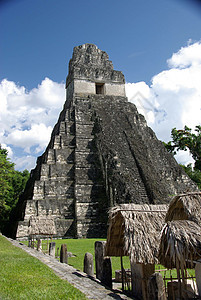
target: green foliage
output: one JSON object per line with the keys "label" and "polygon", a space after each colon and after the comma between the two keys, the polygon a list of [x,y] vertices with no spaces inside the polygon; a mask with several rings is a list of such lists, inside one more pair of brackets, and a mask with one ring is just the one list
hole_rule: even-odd
{"label": "green foliage", "polygon": [[7,157],[7,150],[3,149],[0,148],[0,213],[4,205],[11,200],[12,196],[11,197],[12,189],[11,184],[13,173],[14,175],[14,165],[12,162],[11,164],[9,160]]}
{"label": "green foliage", "polygon": [[195,161],[195,165],[193,169],[191,164],[190,164],[186,166],[182,166],[188,175],[198,186],[201,190],[201,126],[199,125],[195,127],[195,133],[192,133],[192,129],[186,126],[185,125],[184,130],[178,130],[174,127],[171,132],[172,141],[170,141],[166,144],[167,143],[163,143],[169,152],[175,154],[178,150],[182,150],[187,151],[187,148],[192,155],[192,156]]}
{"label": "green foliage", "polygon": [[185,171],[192,180],[198,185],[199,189],[201,189],[201,171],[196,169],[193,169],[191,164],[186,165],[188,166],[181,165],[184,169]]}
{"label": "green foliage", "polygon": [[44,299],[86,299],[85,295],[78,290],[72,286],[66,281],[61,279],[55,275],[53,271],[47,266],[42,263],[37,259],[29,255],[24,251],[14,246],[2,236],[0,236],[0,264],[1,268],[0,285],[0,299],[31,299],[35,300]]}
{"label": "green foliage", "polygon": [[26,169],[22,172],[14,170],[14,163],[10,162],[9,158],[7,157],[8,153],[6,149],[2,149],[0,145],[0,230],[2,230],[6,222],[8,221],[11,210],[14,208],[18,200],[20,195],[23,191],[25,187],[27,181],[29,177],[29,173]]}
{"label": "green foliage", "polygon": [[184,150],[185,151],[188,149],[192,155],[192,156],[195,161],[195,169],[197,169],[201,171],[201,126],[199,125],[195,127],[195,132],[197,133],[192,133],[192,129],[191,129],[186,126],[185,125],[184,130],[178,130],[174,127],[171,132],[172,141],[170,141],[166,144],[165,145],[168,151],[176,155],[176,151],[180,150]]}

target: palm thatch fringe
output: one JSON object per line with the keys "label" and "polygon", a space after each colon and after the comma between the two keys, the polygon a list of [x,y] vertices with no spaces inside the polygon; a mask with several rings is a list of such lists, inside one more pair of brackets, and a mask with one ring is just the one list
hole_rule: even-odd
{"label": "palm thatch fringe", "polygon": [[31,235],[52,235],[56,234],[56,230],[54,220],[52,217],[36,216],[31,216],[30,218],[28,230],[28,234]]}
{"label": "palm thatch fringe", "polygon": [[169,206],[165,220],[166,222],[174,220],[188,220],[193,221],[198,224],[201,225],[201,192],[191,192],[175,196],[171,202],[170,202]]}
{"label": "palm thatch fringe", "polygon": [[164,227],[162,233],[159,251],[159,260],[161,264],[168,268],[174,268],[176,267],[182,269],[186,269],[186,264],[189,260],[192,262],[201,258],[201,229],[199,225],[192,221],[186,220],[179,220],[177,221],[172,221],[167,223]]}
{"label": "palm thatch fringe", "polygon": [[122,205],[112,208],[110,212],[109,219],[109,226],[107,238],[106,249],[105,255],[110,256],[130,256],[131,263],[157,263],[158,261],[157,257],[160,239],[160,233],[163,227],[164,222],[167,209],[167,205],[152,205],[144,204],[146,205],[132,204],[122,204]]}

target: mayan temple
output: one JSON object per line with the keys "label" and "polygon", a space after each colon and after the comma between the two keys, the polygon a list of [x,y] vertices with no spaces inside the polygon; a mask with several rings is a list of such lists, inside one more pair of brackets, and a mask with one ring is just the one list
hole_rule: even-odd
{"label": "mayan temple", "polygon": [[107,53],[99,49],[94,44],[85,44],[74,48],[73,55],[69,63],[69,72],[66,82],[66,102],[52,133],[49,144],[42,156],[38,158],[36,167],[31,173],[31,177],[19,202],[13,219],[12,236],[19,238],[26,237],[30,234],[33,224],[42,224],[41,219],[52,220],[55,226],[55,236],[84,237],[101,237],[106,236],[108,213],[109,208],[120,203],[158,204],[168,203],[173,195],[188,190],[196,190],[195,186],[175,160],[172,155],[167,152],[162,142],[157,139],[154,133],[146,124],[144,117],[139,114],[134,104],[128,102],[125,93],[125,80],[122,72],[114,70],[112,63],[109,59]]}

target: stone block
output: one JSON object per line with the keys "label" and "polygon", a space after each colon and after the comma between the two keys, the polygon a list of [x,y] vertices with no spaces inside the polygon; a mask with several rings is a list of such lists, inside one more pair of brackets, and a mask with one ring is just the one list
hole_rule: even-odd
{"label": "stone block", "polygon": [[66,244],[62,244],[61,246],[60,253],[60,262],[63,263],[68,264],[68,260],[67,249],[67,245]]}
{"label": "stone block", "polygon": [[61,136],[60,135],[56,135],[54,138],[54,149],[60,149],[61,147]]}
{"label": "stone block", "polygon": [[83,137],[84,138],[78,137],[80,138],[76,140],[76,148],[78,152],[79,150],[79,152],[87,150],[92,149],[94,143],[92,139],[93,138]]}
{"label": "stone block", "polygon": [[48,149],[47,162],[47,164],[51,164],[55,163],[55,154],[54,149]]}
{"label": "stone block", "polygon": [[53,257],[55,257],[55,244],[56,246],[55,242],[50,242],[49,245],[49,255]]}
{"label": "stone block", "polygon": [[73,218],[73,214],[72,214],[70,219],[70,216],[65,219],[60,217],[61,218],[55,218],[55,226],[57,230],[57,236],[62,237],[66,236],[71,238],[75,237],[76,231],[75,223]]}
{"label": "stone block", "polygon": [[44,181],[35,181],[33,193],[33,198],[34,200],[43,199],[44,197]]}
{"label": "stone block", "polygon": [[65,134],[66,132],[66,122],[62,121],[61,120],[59,128],[59,132],[60,134],[63,133]]}
{"label": "stone block", "polygon": [[163,279],[162,275],[158,272],[157,272],[152,275],[151,276],[148,281],[148,290],[147,295],[148,293],[148,299],[157,300],[167,300],[165,288]]}
{"label": "stone block", "polygon": [[107,257],[108,258],[104,258],[103,261],[102,269],[101,282],[108,287],[112,289],[112,269],[111,258]]}
{"label": "stone block", "polygon": [[82,216],[83,219],[88,218],[90,219],[92,217],[96,217],[97,215],[97,209],[98,203],[77,203],[77,217],[79,220]]}
{"label": "stone block", "polygon": [[106,83],[105,86],[105,93],[106,95],[121,96],[125,97],[126,95],[125,90],[125,86],[126,85],[122,84]]}
{"label": "stone block", "polygon": [[84,261],[84,267],[83,271],[87,274],[91,276],[95,275],[94,274],[94,267],[93,260],[93,256],[92,254],[87,252],[86,254],[85,252]]}
{"label": "stone block", "polygon": [[154,272],[155,265],[153,264],[134,263],[132,264],[131,265],[131,269],[132,287],[133,295],[137,298],[145,300],[148,299],[148,281],[150,277]]}
{"label": "stone block", "polygon": [[97,154],[93,153],[88,151],[89,152],[78,152],[76,151],[75,155],[75,159],[76,167],[85,167],[90,164],[94,164],[98,159],[98,158]]}
{"label": "stone block", "polygon": [[96,278],[100,280],[102,280],[103,268],[103,263],[104,259],[105,249],[106,242],[104,241],[96,241],[95,244],[95,257],[96,273]]}
{"label": "stone block", "polygon": [[79,137],[91,138],[92,136],[94,124],[92,123],[90,124],[76,124],[76,135],[79,139]]}
{"label": "stone block", "polygon": [[40,179],[43,180],[47,180],[49,176],[49,165],[47,164],[42,164],[41,169],[41,175]]}

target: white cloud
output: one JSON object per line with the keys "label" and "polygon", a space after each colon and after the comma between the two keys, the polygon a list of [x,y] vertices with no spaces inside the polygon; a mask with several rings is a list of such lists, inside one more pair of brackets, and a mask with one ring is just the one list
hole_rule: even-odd
{"label": "white cloud", "polygon": [[153,123],[154,122],[156,113],[160,113],[158,109],[159,105],[156,99],[155,95],[148,85],[144,82],[138,82],[136,83],[127,83],[126,86],[126,94],[128,98],[128,100],[136,105],[138,109],[139,113],[143,114],[149,123]]}
{"label": "white cloud", "polygon": [[181,164],[183,165],[194,164],[194,160],[188,150],[186,151],[185,151],[181,150],[183,151],[178,151],[176,155],[175,154],[175,159]]}
{"label": "white cloud", "polygon": [[[65,88],[63,83],[58,83],[54,82],[48,78],[45,78],[38,87],[28,91],[22,86],[20,86],[11,81],[4,79],[0,84],[0,142],[5,147],[15,152],[14,149],[16,147],[21,149],[21,154],[19,157],[19,149],[17,156],[9,150],[9,155],[13,160],[15,157],[16,168],[21,170],[22,163],[26,167],[25,161],[26,153],[28,153],[27,160],[27,168],[30,168],[31,162],[35,161],[35,155],[44,150],[49,141],[52,129],[58,118],[60,112],[65,101]],[[23,156],[23,160],[19,158]]]}
{"label": "white cloud", "polygon": [[[143,113],[149,126],[154,130],[159,139],[166,141],[170,140],[171,129],[175,127],[181,130],[186,125],[194,129],[196,125],[201,124],[201,86],[200,82],[201,74],[201,42],[197,42],[182,48],[170,58],[167,62],[171,68],[156,75],[152,78],[151,86],[148,86],[145,82],[141,82],[134,84],[126,84],[126,91],[130,101],[135,103],[141,113]],[[183,163],[192,161],[187,152],[178,155],[177,160]],[[141,100],[138,99],[140,94]]]}
{"label": "white cloud", "polygon": [[176,67],[181,69],[182,68],[188,67],[191,66],[200,65],[201,63],[201,53],[200,55],[201,47],[201,42],[196,42],[192,44],[190,44],[186,47],[182,47],[178,52],[173,54],[172,56],[167,62],[169,66],[170,67],[174,68]]}
{"label": "white cloud", "polygon": [[14,167],[19,170],[23,170],[25,169],[30,170],[34,168],[36,163],[36,157],[31,155],[28,155],[20,157],[15,157],[13,161],[14,161],[16,166]]}
{"label": "white cloud", "polygon": [[37,148],[36,153],[37,153],[43,150],[47,145],[49,141],[52,130],[52,127],[50,126],[47,127],[45,124],[41,123],[39,124],[35,124],[31,125],[31,128],[27,130],[23,130],[15,129],[6,137],[5,138],[5,142],[6,140],[7,144],[11,144],[18,147],[23,147],[25,152],[30,153],[30,148],[36,145],[40,145]]}

